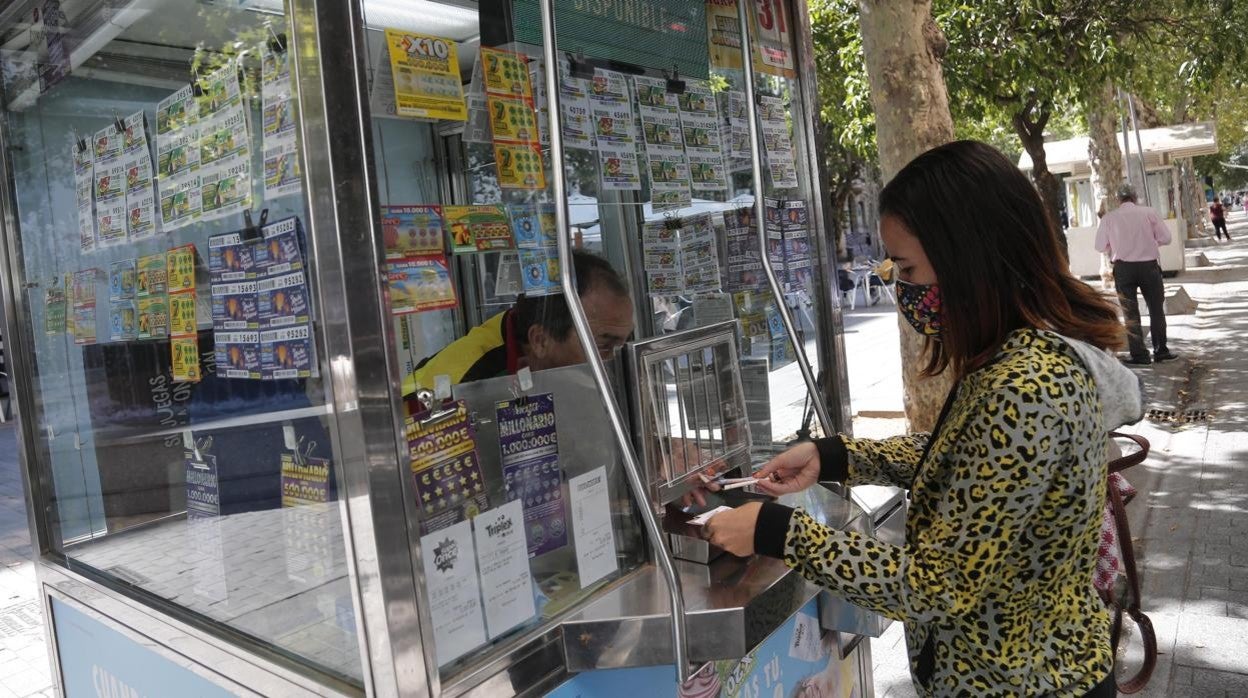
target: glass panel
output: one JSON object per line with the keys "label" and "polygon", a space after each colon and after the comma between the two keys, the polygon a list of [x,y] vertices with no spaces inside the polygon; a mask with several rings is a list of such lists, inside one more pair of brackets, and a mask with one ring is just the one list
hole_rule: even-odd
{"label": "glass panel", "polygon": [[1098,205],[1089,179],[1067,179],[1066,184],[1069,218],[1069,228],[1078,228],[1095,227],[1098,221],[1096,209]]}
{"label": "glass panel", "polygon": [[139,3],[118,11],[112,3],[51,2],[31,3],[3,26],[5,123],[17,228],[13,233],[20,327],[30,340],[35,403],[29,415],[42,439],[37,466],[53,484],[48,515],[55,548],[72,568],[94,571],[237,631],[326,674],[360,685],[362,673],[335,476],[314,289],[316,260],[303,238],[307,210],[302,192],[295,94],[285,48],[287,25],[279,2],[261,12],[192,0]]}
{"label": "glass panel", "polygon": [[1177,199],[1172,168],[1158,171],[1151,171],[1147,173],[1147,183],[1150,205],[1160,213],[1163,217],[1172,219],[1177,217]]}
{"label": "glass panel", "polygon": [[[397,351],[405,365],[410,470],[408,492],[420,537],[432,638],[445,685],[465,666],[479,666],[509,651],[526,637],[551,630],[555,618],[643,561],[641,537],[608,422],[560,293],[551,186],[552,179],[539,22],[506,2],[462,3],[364,2],[376,172],[387,238],[391,309],[401,326]],[[592,318],[601,353],[608,361],[633,330],[627,267],[602,244],[596,206],[583,205],[599,192],[588,158],[569,157],[574,247],[599,255],[590,293],[602,323]],[[532,385],[514,375],[523,366]]]}
{"label": "glass panel", "polygon": [[[741,368],[757,461],[789,441],[813,417],[794,351],[763,270],[756,215],[748,116],[740,21],[736,2],[650,1],[645,12],[618,12],[609,4],[556,3],[564,148],[577,165],[569,167],[571,214],[587,240],[597,239],[615,264],[631,271],[638,303],[638,338],[646,338],[736,319],[741,327]],[[804,169],[804,133],[793,125],[802,109],[794,65],[792,25],[786,4],[769,0],[749,5],[763,135],[767,151],[763,192],[767,198],[769,253],[810,359],[817,362],[815,318],[818,276],[812,244],[810,185]],[[672,424],[707,413],[702,394],[692,392],[681,412],[669,409]],[[516,17],[537,19],[536,0],[515,0]]]}

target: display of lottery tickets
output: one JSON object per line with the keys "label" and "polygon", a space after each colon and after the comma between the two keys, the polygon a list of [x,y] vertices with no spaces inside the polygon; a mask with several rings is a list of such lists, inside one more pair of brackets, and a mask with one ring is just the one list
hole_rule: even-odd
{"label": "display of lottery tickets", "polygon": [[546,393],[496,403],[496,417],[505,490],[508,500],[522,500],[529,555],[534,557],[562,547],[568,543],[566,509],[563,496],[563,473],[559,463],[558,441],[553,394]]}
{"label": "display of lottery tickets", "polygon": [[192,223],[199,217],[202,206],[202,195],[198,173],[200,163],[199,102],[191,85],[186,85],[159,102],[156,111],[156,125],[157,175],[161,229],[169,233]]}
{"label": "display of lottery tickets", "polygon": [[714,224],[709,213],[680,219],[674,218],[646,222],[642,229],[643,265],[647,274],[648,290],[651,295],[666,296],[688,293],[695,294],[716,293],[721,290],[720,266]]}
{"label": "display of lottery tickets", "polygon": [[405,421],[405,433],[408,445],[411,471],[414,479],[417,504],[421,513],[421,533],[425,535],[473,517],[490,507],[472,425],[466,403],[459,401],[448,406],[409,415]]}
{"label": "display of lottery tickets", "polygon": [[494,146],[495,162],[499,186],[505,189],[540,190],[546,188],[541,145],[541,133],[538,124],[533,91],[527,57],[520,54],[482,46],[480,50],[486,104]]}
{"label": "display of lottery tickets", "polygon": [[303,188],[298,154],[294,96],[292,85],[289,54],[278,41],[262,49],[262,112],[264,197],[269,200],[300,193]]}
{"label": "display of lottery tickets", "polygon": [[142,110],[125,119],[123,137],[123,163],[125,174],[126,223],[130,242],[153,237],[158,229],[154,168],[151,154],[146,117]]}
{"label": "display of lottery tickets", "polygon": [[277,380],[306,378],[318,375],[316,343],[312,324],[313,308],[307,280],[302,227],[297,217],[289,217],[264,226],[254,238],[243,231],[214,235],[209,240],[209,268],[211,283],[214,349],[218,375],[223,378]]}

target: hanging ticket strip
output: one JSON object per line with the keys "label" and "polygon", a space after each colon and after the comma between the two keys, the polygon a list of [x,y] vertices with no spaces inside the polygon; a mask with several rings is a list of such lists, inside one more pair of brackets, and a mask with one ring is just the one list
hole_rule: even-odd
{"label": "hanging ticket strip", "polygon": [[174,381],[197,382],[201,379],[198,346],[198,324],[196,286],[195,282],[196,250],[192,243],[171,249],[166,253],[168,294],[168,308],[170,323],[171,372]]}
{"label": "hanging ticket strip", "polygon": [[[249,238],[242,231],[209,237],[209,273],[216,365],[220,377],[274,380],[315,377],[319,368],[312,324],[314,314],[306,276],[301,224],[295,216],[260,227],[257,238]],[[112,262],[108,268],[109,341],[166,340],[170,341],[173,380],[195,382],[201,380],[196,279],[197,249],[192,243],[160,253]],[[49,333],[56,333],[58,327],[73,334],[76,344],[96,343],[96,282],[100,270],[93,268],[69,274],[63,292],[59,283],[45,293],[45,319]],[[73,317],[67,317],[66,299],[72,299]]]}
{"label": "hanging ticket strip", "polygon": [[683,218],[647,222],[643,228],[643,264],[647,274],[650,295],[665,296],[684,294],[708,294],[721,292],[721,277],[715,232],[710,213]]}
{"label": "hanging ticket strip", "polygon": [[780,97],[762,96],[759,100],[759,109],[760,129],[766,157],[766,162],[773,187],[780,189],[792,189],[798,187],[798,180],[792,142],[790,135],[785,102]]}
{"label": "hanging ticket strip", "polygon": [[275,380],[308,378],[318,375],[317,351],[312,324],[314,314],[306,276],[302,229],[298,218],[291,217],[260,227],[258,239],[251,239],[244,233],[231,233],[214,236],[209,240],[209,268],[211,283],[214,344],[218,375],[228,378]]}
{"label": "hanging ticket strip", "polygon": [[771,265],[784,289],[789,292],[805,291],[810,293],[813,274],[809,228],[809,211],[804,200],[786,200],[765,198],[766,225]]}
{"label": "hanging ticket strip", "polygon": [[613,71],[595,70],[588,96],[590,118],[594,126],[594,139],[599,155],[599,172],[602,189],[610,191],[641,190],[640,172],[637,159],[637,137],[627,78],[623,74]]}
{"label": "hanging ticket strip", "polygon": [[97,338],[96,321],[96,286],[98,270],[94,268],[79,271],[72,273],[72,282],[73,316],[72,321],[75,343],[81,345],[94,344]]}
{"label": "hanging ticket strip", "polygon": [[504,189],[540,190],[546,188],[541,146],[541,138],[535,111],[534,97],[527,58],[521,54],[481,47],[479,60],[482,66],[482,77],[494,147],[498,184]]}
{"label": "hanging ticket strip", "polygon": [[265,198],[269,200],[300,193],[302,180],[298,155],[297,130],[294,109],[294,92],[291,78],[290,59],[282,38],[278,37],[262,49],[262,67],[261,72],[264,187]]}
{"label": "hanging ticket strip", "polygon": [[633,80],[638,104],[650,175],[653,208],[657,211],[682,208],[691,205],[691,192],[688,160],[684,152],[680,113],[677,95],[668,91],[666,79],[637,76]]}

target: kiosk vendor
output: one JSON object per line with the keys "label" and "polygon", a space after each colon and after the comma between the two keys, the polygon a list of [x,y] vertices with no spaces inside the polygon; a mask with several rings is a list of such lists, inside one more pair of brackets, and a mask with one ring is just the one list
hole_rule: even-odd
{"label": "kiosk vendor", "polygon": [[[436,376],[447,375],[454,384],[513,374],[521,367],[540,370],[579,364],[585,360],[583,349],[575,335],[569,308],[562,294],[535,297],[521,296],[511,309],[496,315],[432,356],[425,359],[404,379],[403,390],[405,397],[421,389],[433,389]],[[618,273],[602,257],[577,249],[573,254],[577,290],[601,357],[608,358],[627,341],[634,329],[633,305],[626,285]]]}

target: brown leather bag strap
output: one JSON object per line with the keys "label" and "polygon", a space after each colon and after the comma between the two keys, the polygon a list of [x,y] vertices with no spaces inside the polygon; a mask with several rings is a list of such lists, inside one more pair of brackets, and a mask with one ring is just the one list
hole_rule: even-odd
{"label": "brown leather bag strap", "polygon": [[1142,436],[1117,432],[1110,432],[1108,437],[1128,439],[1138,446],[1139,450],[1134,453],[1109,461],[1109,473],[1116,473],[1141,463],[1147,458],[1150,448],[1150,443]]}
{"label": "brown leather bag strap", "polygon": [[[1116,680],[1119,692],[1126,694],[1136,693],[1146,686],[1157,664],[1158,652],[1155,631],[1149,618],[1142,611],[1140,605],[1141,592],[1129,523],[1121,493],[1110,481],[1107,485],[1109,503],[1114,521],[1125,575],[1127,579],[1130,596],[1125,608],[1114,600],[1115,615],[1113,627],[1112,644],[1116,656],[1121,626],[1121,614],[1124,610],[1135,622],[1139,630],[1144,647],[1144,663],[1135,676],[1125,680]],[[1111,432],[1111,438],[1128,438],[1140,447],[1139,452],[1110,461],[1109,472],[1119,472],[1142,462],[1149,453],[1149,442],[1142,437]]]}

